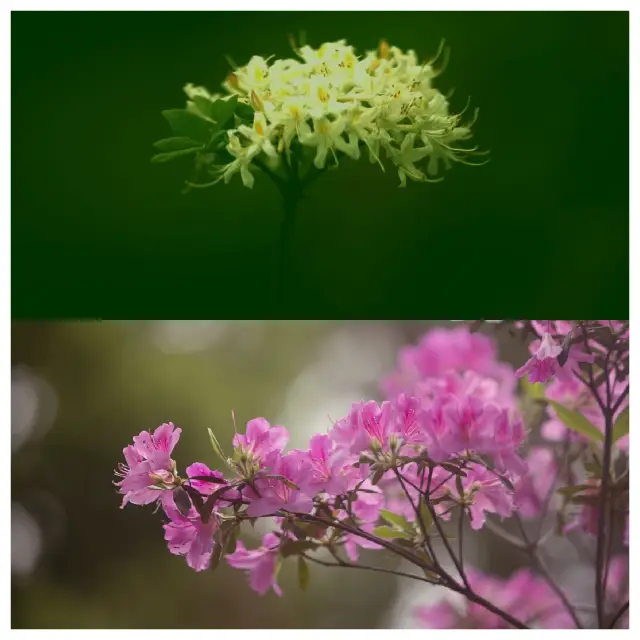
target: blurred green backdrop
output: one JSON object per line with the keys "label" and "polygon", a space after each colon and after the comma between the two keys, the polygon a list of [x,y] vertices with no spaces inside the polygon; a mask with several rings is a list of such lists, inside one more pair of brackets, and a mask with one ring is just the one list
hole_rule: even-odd
{"label": "blurred green backdrop", "polygon": [[[628,14],[588,12],[379,13],[13,12],[12,17],[12,306],[13,317],[290,317],[594,317],[628,317],[628,104]],[[445,92],[455,87],[452,108],[462,110],[468,97],[480,110],[474,141],[492,152],[490,164],[479,168],[456,165],[441,184],[413,185],[401,191],[394,171],[383,175],[367,162],[349,162],[314,185],[298,216],[295,256],[298,285],[295,297],[275,307],[270,297],[270,266],[281,214],[276,190],[264,176],[250,192],[239,182],[180,196],[190,162],[151,166],[152,143],[169,133],[160,110],[184,106],[183,84],[190,81],[216,90],[229,69],[225,53],[243,65],[253,54],[290,56],[287,34],[305,30],[310,45],[345,37],[359,52],[376,47],[382,36],[403,49],[414,48],[423,59],[433,56],[442,37],[452,48],[450,64],[436,85]]]}
{"label": "blurred green backdrop", "polygon": [[[302,593],[298,590],[295,563],[285,563],[279,580],[285,594],[281,599],[271,592],[262,598],[251,591],[244,574],[222,563],[217,572],[194,573],[181,558],[168,554],[161,527],[161,514],[133,506],[120,510],[121,497],[112,485],[113,471],[132,436],[170,420],[184,430],[175,454],[180,470],[195,460],[218,466],[205,429],[210,426],[227,449],[233,434],[232,409],[241,430],[248,419],[261,415],[290,429],[290,448],[306,447],[311,434],[328,430],[331,421],[347,413],[353,401],[379,397],[377,387],[380,377],[394,368],[398,347],[415,340],[433,323],[227,322],[145,321],[115,322],[14,323],[12,330],[12,444],[11,484],[12,506],[12,627],[17,628],[363,628],[416,626],[411,606],[427,603],[434,590],[386,576],[313,566],[309,591]],[[498,573],[510,573],[523,558],[487,532],[467,537],[468,563]],[[526,358],[526,346],[502,334],[501,356],[514,364]],[[390,567],[394,559],[373,551],[369,563]],[[258,546],[249,526],[242,534],[249,547]]]}

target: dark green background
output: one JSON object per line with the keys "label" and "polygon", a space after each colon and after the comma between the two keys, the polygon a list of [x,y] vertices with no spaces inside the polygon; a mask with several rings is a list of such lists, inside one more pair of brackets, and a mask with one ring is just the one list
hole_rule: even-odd
{"label": "dark green background", "polygon": [[[375,13],[18,13],[12,15],[12,312],[14,317],[471,317],[628,317],[628,13]],[[310,45],[346,37],[360,52],[376,47],[381,36],[403,49],[414,48],[423,59],[434,54],[442,37],[453,48],[449,66],[437,85],[442,91],[457,88],[451,104],[459,111],[469,95],[481,111],[474,140],[492,152],[490,164],[479,168],[455,166],[443,183],[398,189],[396,172],[382,173],[367,162],[349,163],[315,183],[299,213],[295,250],[297,290],[295,297],[275,306],[270,297],[271,263],[280,216],[278,194],[268,179],[259,175],[251,192],[238,181],[181,197],[182,181],[188,176],[189,162],[151,166],[152,142],[169,134],[160,110],[184,106],[183,84],[190,81],[216,90],[228,70],[225,53],[243,65],[252,54],[290,56],[287,34],[303,29]]]}

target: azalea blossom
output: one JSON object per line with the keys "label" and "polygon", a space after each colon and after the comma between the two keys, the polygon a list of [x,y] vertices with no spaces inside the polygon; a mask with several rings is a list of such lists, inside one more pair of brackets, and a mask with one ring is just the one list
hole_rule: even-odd
{"label": "azalea blossom", "polygon": [[209,566],[214,546],[214,534],[218,528],[218,522],[216,517],[209,518],[208,522],[204,523],[196,510],[192,507],[184,516],[172,501],[164,501],[163,508],[170,521],[164,525],[165,537],[170,552],[176,555],[184,556],[189,567],[197,571],[205,570]]}
{"label": "azalea blossom", "polygon": [[235,568],[244,570],[249,572],[250,587],[259,594],[264,596],[271,588],[279,597],[283,594],[276,580],[276,571],[280,542],[277,536],[270,533],[264,536],[261,548],[251,550],[246,549],[242,542],[238,540],[235,552],[224,557],[229,565]]}
{"label": "azalea blossom", "polygon": [[145,430],[133,438],[133,444],[126,447],[123,452],[127,464],[120,464],[116,474],[124,479],[113,484],[119,487],[119,492],[124,495],[122,507],[129,503],[140,505],[150,504],[166,498],[167,494],[163,489],[170,490],[176,463],[171,459],[171,454],[180,437],[181,429],[174,427],[173,423],[166,423],[158,427],[152,434]]}
{"label": "azalea blossom", "polygon": [[531,358],[521,367],[516,372],[516,376],[521,377],[527,374],[530,383],[546,382],[555,375],[559,367],[557,359],[562,351],[562,347],[557,345],[550,333],[545,332],[542,337],[539,347]]}

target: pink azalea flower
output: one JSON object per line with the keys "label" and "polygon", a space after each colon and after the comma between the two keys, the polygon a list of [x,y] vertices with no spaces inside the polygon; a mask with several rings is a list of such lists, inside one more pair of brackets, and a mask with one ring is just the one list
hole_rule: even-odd
{"label": "pink azalea flower", "polygon": [[420,399],[404,394],[399,395],[394,404],[395,411],[394,412],[395,419],[393,427],[393,431],[399,435],[403,443],[410,444],[419,444],[423,443],[424,439],[423,431],[418,418],[421,411],[422,403]]}
{"label": "pink azalea flower", "polygon": [[393,405],[389,402],[383,402],[380,406],[374,401],[363,403],[354,403],[348,416],[337,422],[329,434],[339,447],[345,449],[348,453],[357,455],[366,450],[374,443],[378,443],[381,447],[386,448],[388,444],[388,435],[391,427],[393,415]]}
{"label": "pink azalea flower", "polygon": [[166,515],[170,518],[170,522],[164,525],[165,537],[169,550],[172,554],[184,556],[189,567],[197,571],[201,571],[207,569],[210,563],[214,545],[213,537],[218,527],[217,517],[211,516],[207,524],[203,523],[195,509],[191,508],[186,515],[181,514],[171,499],[163,504]]}
{"label": "pink azalea flower", "polygon": [[226,556],[226,560],[232,567],[248,571],[250,575],[250,585],[252,589],[261,595],[265,595],[271,587],[277,595],[281,596],[282,592],[276,581],[276,570],[278,557],[279,541],[278,537],[270,533],[264,536],[262,545],[259,549],[250,550],[246,549],[241,541],[238,541],[235,552]]}
{"label": "pink azalea flower", "polygon": [[424,443],[431,458],[437,461],[445,460],[458,450],[458,444],[454,429],[456,424],[455,415],[457,408],[457,400],[452,394],[435,399],[431,406],[421,412],[420,419],[424,434]]}
{"label": "pink azalea flower", "polygon": [[[573,621],[556,595],[545,582],[527,569],[521,569],[505,580],[470,570],[466,573],[474,591],[503,610],[526,624],[541,628],[557,629],[574,627]],[[496,629],[513,628],[507,621],[478,604],[464,600],[459,608],[445,600],[435,605],[419,608],[416,613],[420,621],[429,628]]]}
{"label": "pink azalea flower", "polygon": [[[482,466],[473,464],[465,470],[466,476],[461,479],[463,489],[465,496],[473,501],[469,508],[470,524],[473,530],[478,530],[483,527],[486,519],[486,513],[494,513],[504,518],[509,516],[515,510],[514,495],[495,474]],[[448,494],[452,495],[454,499],[459,496],[454,477],[433,495],[437,497]],[[450,506],[446,502],[436,505],[436,512],[447,520],[450,516],[448,510]]]}
{"label": "pink azalea flower", "polygon": [[[224,486],[228,484],[222,473],[216,470],[211,470],[205,463],[196,462],[187,467],[186,472],[190,481],[189,485],[195,489],[204,496],[208,496],[217,491],[220,491]],[[240,499],[241,497],[241,492],[235,489],[230,489],[222,494],[219,505],[223,507],[230,505],[230,501]],[[193,480],[198,477],[211,477],[212,479],[224,481],[222,482],[211,482],[204,480]]]}
{"label": "pink azalea flower", "polygon": [[308,452],[298,452],[304,460],[308,462],[311,468],[311,474],[308,483],[308,487],[312,494],[323,492],[333,495],[340,495],[345,493],[356,479],[357,471],[352,465],[353,459],[347,455],[345,451],[337,449],[334,443],[328,435],[314,435],[310,442],[310,448]]}
{"label": "pink azalea flower", "polygon": [[[344,539],[344,548],[347,555],[351,562],[357,562],[359,558],[359,548],[378,550],[383,549],[383,547],[365,538],[348,533]],[[368,523],[362,523],[359,528],[368,533],[372,533],[375,526],[375,522],[370,522]],[[344,517],[348,516],[345,512]]]}
{"label": "pink azalea flower", "polygon": [[519,513],[526,518],[533,518],[540,515],[544,502],[548,497],[555,482],[557,471],[557,467],[552,450],[546,447],[532,447],[527,457],[528,472],[519,481],[516,487],[515,499],[518,506]]}
{"label": "pink azalea flower", "polygon": [[539,347],[533,356],[521,367],[516,372],[516,377],[522,377],[528,374],[530,383],[545,382],[552,378],[556,373],[559,367],[557,359],[558,355],[562,352],[562,347],[556,344],[550,333],[544,333]]}
{"label": "pink azalea flower", "polygon": [[126,464],[120,464],[117,474],[124,479],[114,484],[119,487],[119,492],[124,495],[121,509],[129,502],[138,505],[150,504],[166,498],[168,492],[153,488],[163,481],[168,481],[172,478],[175,467],[175,463],[170,456],[180,437],[181,429],[175,428],[171,422],[160,426],[151,434],[145,430],[133,438],[133,445],[128,445],[123,451]]}
{"label": "pink azalea flower", "polygon": [[495,342],[483,334],[473,334],[465,327],[459,327],[452,330],[439,328],[431,330],[423,336],[417,346],[406,347],[400,351],[397,371],[386,378],[380,386],[389,399],[403,393],[425,399],[432,399],[440,395],[449,393],[459,396],[472,394],[508,406],[512,406],[515,381],[513,370],[508,364],[498,362]]}
{"label": "pink azalea flower", "polygon": [[[312,468],[310,462],[297,452],[292,452],[283,456],[277,451],[273,451],[265,460],[265,464],[268,468],[267,472],[255,478],[254,482],[257,492],[248,487],[243,494],[250,502],[247,512],[250,517],[260,517],[272,514],[280,510],[302,513],[311,513],[313,506],[313,501],[309,494],[314,495],[309,488]],[[298,487],[298,489],[278,478],[267,477],[277,475],[282,476]]]}
{"label": "pink azalea flower", "polygon": [[288,431],[282,426],[271,426],[269,422],[263,418],[256,418],[249,421],[246,426],[246,434],[235,434],[233,441],[234,447],[248,454],[254,459],[259,461],[263,459],[271,453],[275,451],[282,452],[288,441]]}
{"label": "pink azalea flower", "polygon": [[370,480],[366,479],[359,487],[364,491],[358,491],[357,498],[352,504],[352,512],[358,519],[364,522],[374,522],[378,519],[380,510],[384,507],[384,496],[381,489],[377,486],[373,485]]}

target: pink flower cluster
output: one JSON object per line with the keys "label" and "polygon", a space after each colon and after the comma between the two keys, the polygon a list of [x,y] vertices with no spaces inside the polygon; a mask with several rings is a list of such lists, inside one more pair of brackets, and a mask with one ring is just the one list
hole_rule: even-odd
{"label": "pink flower cluster", "polygon": [[[575,628],[573,621],[558,597],[544,581],[527,569],[521,569],[507,579],[502,579],[474,571],[468,571],[467,576],[472,587],[476,593],[516,618],[530,625],[540,628],[556,629]],[[422,626],[433,629],[503,629],[511,627],[504,619],[473,602],[468,601],[459,609],[451,602],[444,600],[434,605],[419,607],[415,613]]]}
{"label": "pink flower cluster", "polygon": [[[422,533],[417,521],[425,502],[437,524],[465,514],[472,530],[480,530],[491,516],[506,518],[517,512],[522,518],[535,518],[558,507],[556,490],[562,481],[557,452],[550,446],[533,445],[523,452],[527,436],[516,393],[517,378],[527,375],[531,383],[545,382],[545,396],[581,413],[601,430],[604,424],[597,400],[590,397],[578,375],[585,363],[593,362],[599,345],[575,344],[567,352],[565,337],[575,330],[574,322],[544,321],[532,323],[542,338],[530,345],[532,357],[518,370],[498,361],[493,340],[462,327],[429,331],[418,344],[401,350],[396,370],[381,384],[386,400],[353,403],[348,414],[335,422],[326,434],[313,435],[306,449],[285,451],[289,437],[287,430],[260,417],[248,421],[245,432],[234,435],[231,457],[222,456],[230,473],[224,474],[199,461],[188,466],[183,478],[171,456],[182,432],[169,422],[151,433],[144,431],[123,451],[126,463],[119,466],[117,488],[123,496],[123,504],[157,504],[165,515],[164,534],[170,553],[183,556],[190,567],[201,572],[222,556],[230,566],[248,572],[251,588],[261,595],[271,590],[281,596],[277,575],[283,549],[302,540],[314,547],[339,544],[353,563],[358,561],[360,548],[379,549],[386,545],[374,534],[390,517],[401,535],[417,541]],[[468,578],[477,593],[512,615],[534,626],[563,628],[574,626],[571,618],[545,582],[525,569],[504,580],[469,571]],[[462,612],[446,602],[421,610],[420,617],[431,628],[501,628],[508,625],[503,618],[470,601]],[[229,527],[239,527],[240,521],[266,517],[273,519],[277,530],[264,536],[259,548],[249,549],[239,540],[227,551]],[[597,511],[590,502],[567,528],[596,533]],[[565,427],[550,407],[541,433],[550,440],[559,440]],[[610,382],[614,402],[620,397],[616,417],[628,406],[621,376],[612,375]],[[324,524],[314,533],[296,535],[298,525],[316,521],[320,515]],[[626,451],[624,437],[615,446]]]}

